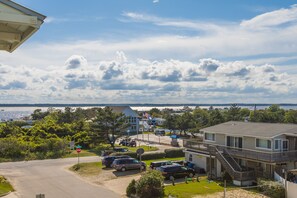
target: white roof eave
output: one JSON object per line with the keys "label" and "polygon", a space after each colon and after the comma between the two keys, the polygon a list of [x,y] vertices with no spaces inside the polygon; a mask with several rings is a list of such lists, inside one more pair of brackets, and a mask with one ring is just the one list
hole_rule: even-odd
{"label": "white roof eave", "polygon": [[36,12],[22,6],[11,1],[5,0],[0,0],[0,4],[2,3],[3,5],[8,6],[8,9],[13,9],[19,12],[5,12],[0,12],[0,50],[4,50],[10,52],[12,52],[21,45],[37,31],[43,23],[46,17]]}

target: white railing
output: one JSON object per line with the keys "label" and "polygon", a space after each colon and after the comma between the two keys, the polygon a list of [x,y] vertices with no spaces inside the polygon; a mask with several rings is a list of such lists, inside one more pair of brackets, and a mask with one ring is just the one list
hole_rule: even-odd
{"label": "white railing", "polygon": [[287,181],[277,173],[275,171],[274,174],[274,178],[275,180],[280,182],[283,186],[284,188],[288,188],[284,190],[286,190],[287,198],[296,198],[297,192],[297,184],[292,182]]}
{"label": "white railing", "polygon": [[261,161],[274,162],[283,162],[287,161],[296,160],[297,156],[297,150],[289,151],[278,152],[270,151],[263,151],[255,150],[240,148],[234,148],[221,145],[207,143],[199,141],[188,140],[184,140],[184,147],[186,148],[198,150],[206,152],[209,152],[209,146],[216,146],[219,150],[226,149],[231,156],[233,157],[237,157],[248,158],[257,160]]}

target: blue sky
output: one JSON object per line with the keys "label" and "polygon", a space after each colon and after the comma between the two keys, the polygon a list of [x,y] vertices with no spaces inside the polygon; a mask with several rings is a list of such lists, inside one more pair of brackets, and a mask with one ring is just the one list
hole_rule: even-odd
{"label": "blue sky", "polygon": [[51,1],[29,0],[16,0],[16,2],[46,15],[47,19],[39,31],[22,46],[13,53],[0,52],[0,103],[231,103],[236,102],[255,103],[294,103],[297,98],[297,68],[297,7],[294,1],[264,0],[203,0],[90,0],[86,1],[76,0]]}

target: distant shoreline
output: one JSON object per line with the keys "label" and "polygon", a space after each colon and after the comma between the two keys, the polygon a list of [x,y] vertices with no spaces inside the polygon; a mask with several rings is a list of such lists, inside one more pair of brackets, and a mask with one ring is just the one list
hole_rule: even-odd
{"label": "distant shoreline", "polygon": [[[191,103],[185,104],[183,103],[177,104],[130,104],[123,103],[123,104],[75,104],[63,104],[42,103],[38,104],[0,104],[0,107],[88,107],[107,106],[126,106],[137,107],[135,106],[142,107],[150,107],[148,106],[156,107],[169,106],[167,107],[173,106],[171,107],[180,106],[230,106],[233,104],[235,104],[239,106],[270,106],[274,104],[272,102],[271,104],[265,103],[232,103],[212,104],[199,104]],[[276,105],[283,106],[297,106],[297,104],[285,103],[280,103]]]}

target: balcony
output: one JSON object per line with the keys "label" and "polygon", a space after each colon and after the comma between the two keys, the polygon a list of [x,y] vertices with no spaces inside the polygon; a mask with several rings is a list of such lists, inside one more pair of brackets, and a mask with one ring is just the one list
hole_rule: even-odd
{"label": "balcony", "polygon": [[209,154],[210,148],[210,146],[215,146],[217,147],[219,151],[223,151],[223,149],[227,150],[229,154],[236,158],[242,158],[260,161],[271,163],[279,163],[292,161],[296,161],[297,159],[297,150],[289,151],[278,152],[270,151],[262,151],[254,150],[239,148],[233,148],[219,145],[211,144],[195,140],[184,140],[183,144],[185,148],[190,149],[201,152],[202,153]]}

